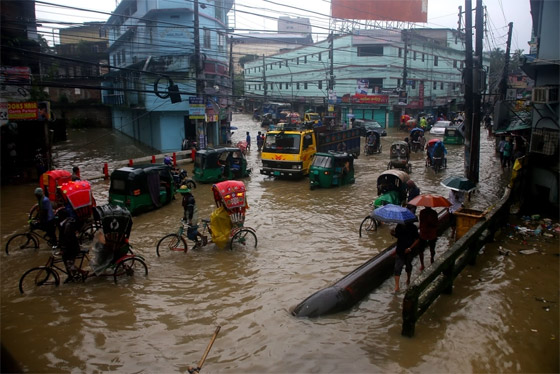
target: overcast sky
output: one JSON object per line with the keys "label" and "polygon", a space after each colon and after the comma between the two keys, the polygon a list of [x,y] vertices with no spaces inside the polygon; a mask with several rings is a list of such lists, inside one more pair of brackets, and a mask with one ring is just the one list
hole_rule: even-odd
{"label": "overcast sky", "polygon": [[[237,11],[230,22],[235,21],[236,32],[240,33],[252,30],[277,30],[276,18],[281,15],[296,17],[297,16],[310,18],[316,37],[321,37],[328,32],[330,9],[330,0],[235,0]],[[484,46],[485,50],[499,48],[505,50],[507,41],[508,23],[513,21],[512,52],[520,48],[528,53],[528,41],[530,40],[532,23],[529,0],[486,0],[482,2],[487,8],[488,16]],[[417,27],[443,28],[457,28],[459,6],[465,7],[465,0],[428,0],[428,20],[427,24],[417,23]],[[75,10],[71,10],[37,4],[37,20],[82,22],[87,21],[107,21],[108,15],[90,13],[80,13]],[[46,3],[67,5],[80,8],[110,12],[115,9],[117,0],[45,0]],[[472,0],[472,6],[476,7],[476,0]],[[180,4],[184,1],[175,0]]]}

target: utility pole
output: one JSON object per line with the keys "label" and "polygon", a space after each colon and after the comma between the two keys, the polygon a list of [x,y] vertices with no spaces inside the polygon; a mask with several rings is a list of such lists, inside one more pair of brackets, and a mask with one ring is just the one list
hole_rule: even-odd
{"label": "utility pole", "polygon": [[[201,73],[200,37],[199,28],[199,0],[194,0],[194,46],[195,68],[195,74],[196,94],[197,98],[202,98],[202,102],[205,106],[206,104],[203,93],[204,89],[203,83],[200,77]],[[201,147],[206,147],[206,130],[203,125],[202,131],[199,131],[199,119],[195,119],[195,123],[196,131],[199,136],[199,142],[198,142]],[[204,119],[203,124],[204,126]]]}
{"label": "utility pole", "polygon": [[230,52],[229,67],[230,71],[231,87],[231,95],[232,101],[235,101],[235,94],[234,90],[235,86],[235,80],[233,56],[233,36],[230,36]]}
{"label": "utility pole", "polygon": [[471,145],[473,121],[473,61],[472,38],[472,4],[471,0],[465,0],[465,68],[463,76],[464,83],[465,115],[465,140],[464,149],[465,153],[464,162],[464,168],[465,176],[468,178],[470,174],[471,150]]}
{"label": "utility pole", "polygon": [[329,80],[328,89],[332,91],[333,89],[334,91],[334,47],[333,49],[334,41],[333,33],[332,30],[329,36],[329,55],[330,61],[329,76]]}
{"label": "utility pole", "polygon": [[[402,33],[402,34],[404,42],[404,52],[403,73],[403,77],[402,88],[401,88],[405,93],[406,99],[406,103],[408,103],[408,98],[406,86],[407,86],[407,63],[408,57],[407,59],[408,51],[408,30],[404,29],[403,28]],[[405,114],[405,110],[406,104],[402,106],[401,113],[401,120]],[[400,97],[400,92],[399,94],[399,99]],[[400,98],[399,101],[400,103]]]}
{"label": "utility pole", "polygon": [[502,77],[500,81],[499,88],[500,100],[505,100],[507,91],[507,84],[509,69],[510,54],[513,23],[512,21],[507,25],[509,26],[507,43],[506,47],[505,58],[504,69],[503,67]]}
{"label": "utility pole", "polygon": [[265,56],[263,53],[263,86],[264,88],[263,101],[264,99],[263,104],[267,101],[267,90],[266,71],[266,65]]}
{"label": "utility pole", "polygon": [[480,138],[481,106],[481,91],[483,88],[482,80],[484,76],[483,71],[483,36],[484,32],[483,25],[483,11],[482,0],[476,0],[476,10],[475,27],[476,31],[475,44],[475,54],[473,74],[473,109],[470,145],[470,161],[466,175],[469,180],[475,183],[479,183]]}

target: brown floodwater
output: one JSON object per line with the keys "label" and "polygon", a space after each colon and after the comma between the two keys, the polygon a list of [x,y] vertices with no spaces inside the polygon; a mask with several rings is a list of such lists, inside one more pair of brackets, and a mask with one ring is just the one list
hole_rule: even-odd
{"label": "brown floodwater", "polygon": [[[383,153],[359,158],[355,163],[357,183],[339,188],[310,190],[308,180],[288,181],[270,179],[259,174],[260,160],[255,144],[247,159],[254,172],[246,181],[249,206],[245,224],[256,229],[259,242],[256,250],[230,251],[211,246],[158,259],[155,249],[158,238],[175,231],[183,212],[179,199],[164,207],[135,217],[130,240],[136,252],[144,256],[149,266],[148,279],[135,278],[131,284],[114,284],[110,278],[92,278],[81,284],[64,284],[37,295],[19,295],[18,282],[25,269],[44,264],[50,253],[44,243],[40,251],[1,255],[1,341],[26,372],[70,372],[169,373],[182,372],[199,361],[217,325],[222,327],[203,368],[204,373],[244,372],[248,373],[415,372],[559,372],[559,239],[529,237],[524,245],[510,226],[504,227],[496,242],[485,246],[475,266],[468,266],[455,281],[452,295],[442,295],[418,321],[414,338],[401,337],[401,312],[403,292],[394,296],[392,278],[348,311],[316,319],[295,319],[289,310],[317,290],[326,287],[374,256],[392,242],[388,226],[382,226],[373,236],[358,238],[359,223],[369,213],[369,203],[377,196],[376,179],[386,169],[390,143],[407,135],[391,128],[382,140]],[[115,132],[89,129],[70,131],[69,141],[56,147],[57,167],[68,169],[79,164],[84,179],[100,174],[103,162],[115,165],[115,161],[150,155],[150,150]],[[501,198],[510,173],[502,171],[493,150],[493,142],[481,137],[480,187],[470,203],[471,208],[483,210]],[[11,234],[25,230],[27,213],[34,201],[32,184],[1,188],[1,248]],[[424,193],[448,194],[440,182],[449,175],[463,175],[463,146],[448,146],[448,168],[438,175],[424,167],[424,153],[412,154],[412,177]],[[200,184],[195,191],[199,217],[208,217],[215,206],[209,185]],[[245,114],[234,115],[234,142],[245,138],[245,131],[250,131],[254,140],[259,127]],[[93,192],[99,205],[108,202],[108,181],[93,181]],[[445,251],[450,240],[448,232],[438,240],[437,253]],[[525,256],[518,251],[535,248],[536,252]],[[420,272],[415,260],[413,276]]]}

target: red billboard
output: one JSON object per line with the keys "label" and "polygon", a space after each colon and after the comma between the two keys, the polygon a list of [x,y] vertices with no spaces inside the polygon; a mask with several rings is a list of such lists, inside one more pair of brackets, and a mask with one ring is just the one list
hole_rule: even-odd
{"label": "red billboard", "polygon": [[367,20],[395,21],[412,22],[427,22],[427,16],[428,0],[331,0],[331,14],[333,18]]}

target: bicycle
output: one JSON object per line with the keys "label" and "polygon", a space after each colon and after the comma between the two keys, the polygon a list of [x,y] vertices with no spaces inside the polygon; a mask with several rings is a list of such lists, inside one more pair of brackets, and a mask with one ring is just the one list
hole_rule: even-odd
{"label": "bicycle", "polygon": [[[68,276],[64,283],[71,282],[84,282],[88,278],[97,276],[92,272],[88,272],[83,270],[84,263],[89,263],[89,250],[83,248],[74,260],[80,260],[75,272],[69,273],[66,268],[61,252],[53,252],[47,261],[46,265],[32,268],[26,271],[19,280],[19,290],[21,294],[28,293],[42,286],[53,286],[58,287],[60,284],[60,272]],[[122,256],[106,269],[113,270],[112,273],[106,272],[101,276],[113,276],[115,284],[118,278],[124,276],[130,277],[136,274],[142,274],[147,277],[148,273],[148,268],[143,257],[132,253],[132,251],[129,247],[126,255]]]}
{"label": "bicycle", "polygon": [[[187,253],[188,249],[187,239],[195,242],[193,249],[205,246],[210,242],[206,240],[199,241],[197,235],[189,239],[189,228],[194,227],[190,225],[183,219],[181,219],[181,225],[176,233],[169,234],[160,239],[156,247],[156,253],[158,257],[162,256],[164,252],[170,251]],[[207,238],[207,234],[212,234],[209,225],[210,219],[202,219],[203,230],[202,230],[201,234],[203,238]]]}
{"label": "bicycle", "polygon": [[360,225],[359,232],[359,237],[362,237],[362,232],[369,234],[370,233],[376,231],[380,223],[373,217],[373,213],[375,208],[373,203],[368,204],[373,208],[369,214],[362,221]]}
{"label": "bicycle", "polygon": [[[39,247],[40,240],[45,240],[51,248],[55,248],[57,244],[55,241],[48,237],[46,232],[42,234],[37,233],[36,230],[39,229],[34,223],[36,221],[29,221],[29,231],[12,235],[8,240],[5,247],[5,251],[7,255],[17,250],[32,249],[37,250]],[[84,245],[92,241],[95,233],[101,226],[98,222],[94,221],[83,224],[79,232],[78,238],[81,245]]]}

